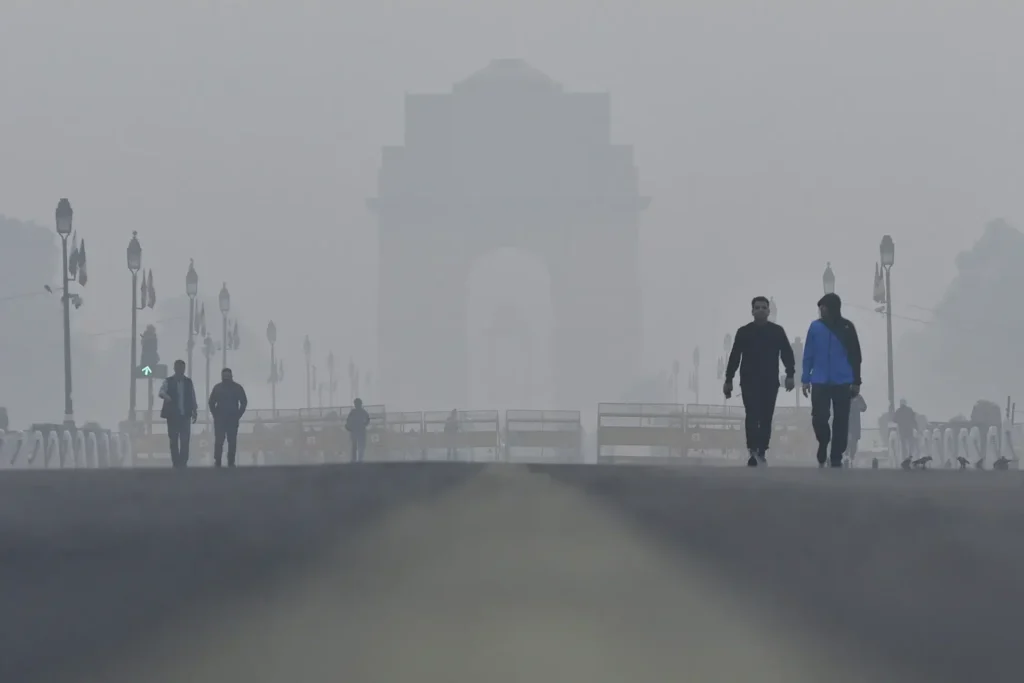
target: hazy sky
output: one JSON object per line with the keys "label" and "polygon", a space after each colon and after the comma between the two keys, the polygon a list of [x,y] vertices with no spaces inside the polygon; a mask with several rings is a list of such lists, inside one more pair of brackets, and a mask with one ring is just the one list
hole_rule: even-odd
{"label": "hazy sky", "polygon": [[[898,244],[894,284],[898,314],[928,318],[914,306],[933,306],[954,272],[953,256],[976,240],[985,221],[997,215],[1022,224],[1024,98],[1017,82],[1024,62],[1024,3],[1013,0],[863,0],[859,1],[647,0],[406,0],[402,2],[0,0],[0,212],[50,225],[57,198],[71,198],[77,227],[90,246],[90,292],[78,318],[92,330],[127,328],[129,291],[123,251],[133,229],[138,229],[160,293],[181,293],[189,256],[195,257],[204,290],[228,281],[237,310],[258,330],[275,317],[283,349],[295,358],[304,333],[357,358],[374,357],[375,225],[363,202],[374,193],[381,145],[401,143],[404,92],[442,92],[497,57],[521,57],[573,90],[611,92],[614,141],[634,144],[643,192],[655,197],[641,229],[648,367],[667,367],[675,355],[688,362],[693,343],[705,346],[705,382],[712,380],[722,335],[745,321],[753,293],[775,295],[790,335],[803,334],[821,289],[820,274],[830,260],[847,303],[868,306],[879,237],[889,231]],[[861,327],[868,364],[865,378],[879,390],[884,370],[884,328],[880,320],[850,306],[848,313]],[[363,326],[347,322],[349,311],[366,319]]]}

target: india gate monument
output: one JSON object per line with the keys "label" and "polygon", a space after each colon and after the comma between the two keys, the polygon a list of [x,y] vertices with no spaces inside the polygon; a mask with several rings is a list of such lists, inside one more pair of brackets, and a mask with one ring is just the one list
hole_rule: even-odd
{"label": "india gate monument", "polygon": [[606,93],[574,93],[521,60],[499,59],[457,84],[450,93],[405,95],[404,145],[383,147],[377,195],[367,202],[378,218],[379,248],[378,331],[378,393],[387,404],[415,410],[467,406],[469,376],[467,318],[467,280],[474,260],[499,248],[515,247],[536,255],[549,272],[554,325],[551,352],[557,405],[535,407],[590,410],[600,401],[617,401],[637,377],[642,351],[641,296],[638,278],[638,218],[650,199],[640,196],[632,146],[610,143],[610,96]]}

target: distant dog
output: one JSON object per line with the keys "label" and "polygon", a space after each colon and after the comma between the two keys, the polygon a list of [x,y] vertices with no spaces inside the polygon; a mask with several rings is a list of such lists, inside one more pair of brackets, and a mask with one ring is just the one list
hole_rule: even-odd
{"label": "distant dog", "polygon": [[962,456],[958,456],[956,461],[959,465],[959,470],[966,470],[968,465],[970,464],[969,460]]}
{"label": "distant dog", "polygon": [[914,468],[922,469],[926,469],[927,465],[933,460],[932,456],[924,456],[914,460],[913,459],[912,464]]}

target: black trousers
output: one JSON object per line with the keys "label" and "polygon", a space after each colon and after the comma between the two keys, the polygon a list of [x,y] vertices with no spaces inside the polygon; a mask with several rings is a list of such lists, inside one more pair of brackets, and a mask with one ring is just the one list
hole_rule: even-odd
{"label": "black trousers", "polygon": [[226,438],[228,448],[227,453],[228,467],[234,467],[236,458],[237,438],[239,423],[237,420],[214,420],[214,460],[216,467],[222,463],[223,444]]}
{"label": "black trousers", "polygon": [[749,381],[743,384],[741,394],[745,412],[745,421],[746,441],[748,450],[756,450],[762,455],[768,450],[772,432],[772,421],[779,390],[778,380],[761,382]]}
{"label": "black trousers", "polygon": [[[812,424],[818,444],[817,460],[824,464],[829,456],[828,451],[831,442],[831,460],[833,465],[841,464],[843,455],[846,451],[849,434],[849,420],[852,396],[850,384],[835,385],[812,384],[811,392]],[[832,417],[831,430],[829,422]]]}
{"label": "black trousers", "polygon": [[358,431],[350,431],[351,451],[351,462],[363,462],[365,456],[366,442],[366,433]]}
{"label": "black trousers", "polygon": [[169,439],[172,468],[187,468],[189,457],[191,418],[179,416],[167,419],[167,431]]}

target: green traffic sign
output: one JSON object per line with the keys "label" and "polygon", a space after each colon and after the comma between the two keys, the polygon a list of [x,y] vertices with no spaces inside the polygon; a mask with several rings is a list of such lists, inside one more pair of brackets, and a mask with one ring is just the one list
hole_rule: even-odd
{"label": "green traffic sign", "polygon": [[142,371],[143,375],[148,376],[152,374],[152,370],[150,366],[146,366],[142,368]]}

